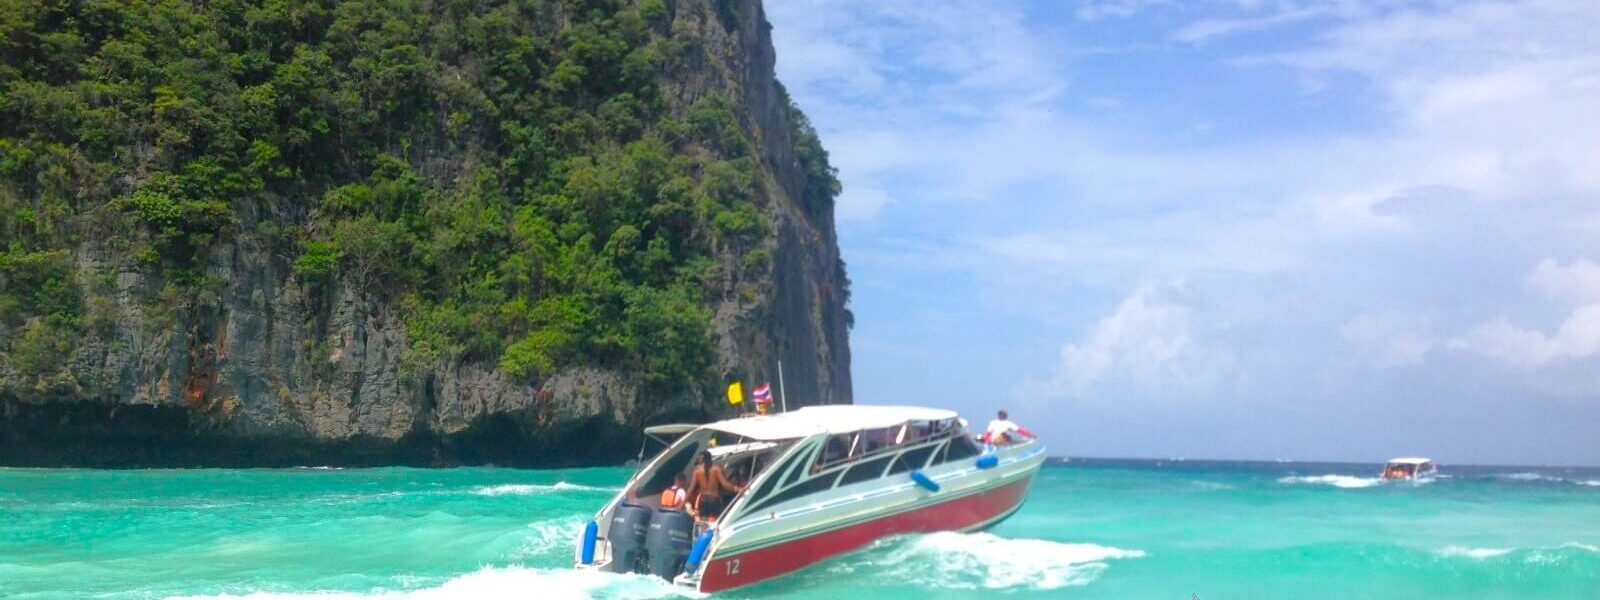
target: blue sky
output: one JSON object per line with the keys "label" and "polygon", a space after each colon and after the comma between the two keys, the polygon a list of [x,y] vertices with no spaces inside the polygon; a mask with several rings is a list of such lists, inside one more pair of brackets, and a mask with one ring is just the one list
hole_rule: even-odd
{"label": "blue sky", "polygon": [[1600,34],[1600,4],[1591,0],[1532,2],[1285,1],[863,2],[852,0],[768,0],[780,78],[816,124],[846,187],[837,207],[842,249],[854,283],[853,369],[858,402],[946,405],[983,420],[998,405],[1048,437],[1053,451],[1069,455],[1374,460],[1417,452],[1455,463],[1600,464]]}

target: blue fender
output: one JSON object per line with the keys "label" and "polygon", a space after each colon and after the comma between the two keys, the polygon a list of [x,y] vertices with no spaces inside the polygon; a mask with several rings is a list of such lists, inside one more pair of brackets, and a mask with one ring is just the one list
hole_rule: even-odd
{"label": "blue fender", "polygon": [[910,476],[916,484],[933,492],[938,492],[940,488],[938,484],[924,474],[919,470],[914,470],[910,472]]}
{"label": "blue fender", "polygon": [[594,564],[594,537],[600,534],[600,526],[591,520],[588,524],[583,526],[583,553],[578,556],[586,565]]}
{"label": "blue fender", "polygon": [[714,529],[708,529],[701,534],[695,541],[687,558],[685,565],[685,573],[692,573],[698,568],[714,536]]}
{"label": "blue fender", "polygon": [[997,466],[999,461],[997,456],[993,454],[987,454],[980,457],[976,460],[976,467],[979,469],[989,469]]}

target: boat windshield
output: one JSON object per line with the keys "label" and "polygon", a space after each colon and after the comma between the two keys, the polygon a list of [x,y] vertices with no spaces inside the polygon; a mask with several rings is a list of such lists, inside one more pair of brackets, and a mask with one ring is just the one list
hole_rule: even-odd
{"label": "boat windshield", "polygon": [[741,488],[764,472],[775,458],[781,455],[798,440],[780,440],[776,441],[750,440],[723,432],[700,430],[683,437],[668,448],[630,486],[625,495],[629,502],[655,508],[659,507],[661,493],[671,487],[681,474],[687,481],[699,462],[699,457],[703,452],[711,454],[714,465],[721,468],[731,482]]}
{"label": "boat windshield", "polygon": [[894,426],[827,435],[820,443],[802,447],[795,455],[784,460],[774,475],[766,480],[744,500],[751,510],[760,510],[802,497],[840,487],[877,480],[884,477],[974,456],[982,452],[957,418],[930,421],[912,420]]}
{"label": "boat windshield", "polygon": [[[703,427],[680,437],[636,476],[623,495],[625,502],[659,509],[662,493],[672,487],[679,475],[690,481],[703,453],[708,453],[739,491],[727,499],[728,511],[756,510],[834,488],[877,480],[883,477],[969,458],[982,452],[958,417],[935,419],[914,419],[891,425],[830,434],[781,439],[747,437],[724,428]],[[769,470],[775,474],[762,479]]]}

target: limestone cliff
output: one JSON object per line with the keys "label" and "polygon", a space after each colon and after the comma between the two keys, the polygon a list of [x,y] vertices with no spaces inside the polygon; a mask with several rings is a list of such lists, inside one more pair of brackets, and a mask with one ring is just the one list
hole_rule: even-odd
{"label": "limestone cliff", "polygon": [[[726,415],[719,386],[730,378],[773,381],[781,358],[789,404],[849,403],[851,391],[846,277],[833,230],[831,175],[813,135],[776,80],[769,26],[758,1],[646,0],[637,4],[605,2],[423,2],[408,19],[419,28],[414,46],[377,37],[399,26],[331,3],[268,19],[256,3],[205,2],[191,7],[245,33],[174,29],[234,49],[260,43],[266,67],[254,67],[248,51],[221,58],[188,47],[190,68],[222,73],[195,86],[128,84],[130,98],[115,98],[121,70],[160,69],[150,32],[84,8],[18,16],[5,32],[4,115],[0,115],[0,228],[14,238],[0,271],[0,330],[0,464],[125,466],[359,464],[595,465],[631,455],[643,424]],[[482,248],[516,248],[529,202],[584,201],[572,188],[594,148],[620,148],[634,139],[652,140],[699,191],[722,163],[746,165],[751,181],[723,204],[699,200],[668,256],[699,307],[709,357],[656,368],[651,358],[699,343],[671,337],[700,328],[671,326],[618,333],[593,317],[569,332],[547,324],[538,309],[555,277],[523,284],[518,272],[555,272],[544,263],[473,265]],[[483,241],[438,241],[455,211],[520,184],[505,174],[539,143],[571,155],[529,177],[528,189],[481,210]],[[655,247],[667,194],[652,182],[641,204],[653,217],[565,242],[580,258]],[[386,183],[363,179],[386,168],[417,188],[415,218],[368,217],[378,204],[338,204],[337,195],[359,182],[381,198]],[[296,100],[286,82],[299,62],[354,78],[367,87]],[[604,82],[564,83],[569,63],[593,79],[607,63],[655,97],[630,110]],[[202,146],[222,157],[220,171],[254,178],[215,194],[186,187]],[[476,41],[504,28],[530,46],[527,95],[496,91],[517,85],[518,58]],[[513,316],[422,333],[486,289],[498,295],[488,315]],[[585,129],[569,144],[567,130],[514,117],[510,99],[552,97],[533,114],[568,114]],[[253,97],[275,94],[259,125],[244,125],[234,147],[206,123],[250,110]],[[590,58],[582,34],[590,22],[627,32],[613,58]],[[333,116],[301,126],[295,103],[348,103],[378,117]],[[667,280],[640,258],[614,270],[642,295]],[[252,35],[353,39],[346,55],[330,40],[326,56]],[[105,111],[115,112],[125,139],[103,144],[86,132]],[[706,106],[724,106],[737,130],[699,134]],[[615,304],[631,319],[636,305],[587,291],[584,271],[570,296]],[[236,90],[243,104],[207,113],[212,90]],[[397,75],[382,62],[409,53],[428,69]],[[390,222],[420,242],[396,249],[381,245]],[[755,226],[736,228],[743,205],[760,213]],[[208,216],[220,224],[202,235],[182,231]],[[358,239],[340,233],[365,223],[379,233]],[[350,139],[373,140],[374,151],[349,152]],[[51,110],[83,117],[49,127]],[[422,98],[383,94],[406,86],[425,91]],[[53,32],[70,30],[82,37],[71,43]],[[70,95],[45,97],[46,83]],[[447,32],[428,23],[461,23]],[[600,193],[601,207],[620,205]],[[153,109],[122,107],[145,100]]]}

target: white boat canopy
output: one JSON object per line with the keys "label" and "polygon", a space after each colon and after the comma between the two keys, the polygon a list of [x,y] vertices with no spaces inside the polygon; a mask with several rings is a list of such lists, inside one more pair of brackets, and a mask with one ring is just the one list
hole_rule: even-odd
{"label": "white boat canopy", "polygon": [[[668,444],[677,437],[685,434],[697,429],[700,425],[688,424],[665,424],[646,427],[644,430],[644,434],[649,437],[664,445]],[[641,459],[643,450],[641,447]]]}
{"label": "white boat canopy", "polygon": [[706,450],[715,458],[721,458],[724,456],[747,453],[769,449],[777,446],[777,443],[761,441],[762,442],[751,442],[713,447]]}
{"label": "white boat canopy", "polygon": [[917,407],[861,405],[826,405],[807,407],[781,414],[731,419],[707,424],[704,428],[736,435],[755,440],[780,440],[804,437],[818,433],[834,434],[892,427],[911,421],[939,421],[959,418],[955,411]]}
{"label": "white boat canopy", "polygon": [[1418,457],[1401,457],[1399,458],[1394,458],[1388,461],[1388,464],[1395,465],[1421,465],[1431,463],[1431,459]]}

